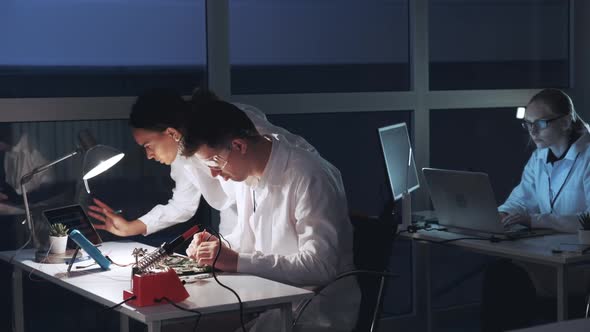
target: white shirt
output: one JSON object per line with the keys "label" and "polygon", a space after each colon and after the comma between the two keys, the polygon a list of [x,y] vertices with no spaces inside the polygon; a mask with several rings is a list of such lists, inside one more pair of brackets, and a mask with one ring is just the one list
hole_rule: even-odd
{"label": "white shirt", "polygon": [[549,148],[536,149],[525,166],[520,184],[514,188],[506,202],[498,208],[499,211],[513,214],[517,213],[530,215],[532,227],[550,228],[563,232],[576,232],[580,227],[578,220],[578,215],[583,212],[590,212],[590,135],[586,132],[571,146],[564,158],[551,164],[546,162]]}
{"label": "white shirt", "polygon": [[[340,173],[334,166],[319,156],[276,139],[272,139],[272,151],[262,177],[257,181],[234,182],[235,196],[237,205],[238,223],[233,232],[226,237],[232,248],[239,253],[237,272],[251,274],[298,286],[324,286],[342,272],[353,270],[352,227],[349,219],[346,197]],[[355,278],[346,278],[326,289],[322,296],[316,297],[302,318],[301,324],[351,330],[356,322],[360,293]],[[268,326],[258,328],[262,331],[273,330]],[[258,324],[264,326],[262,319]]]}
{"label": "white shirt", "polygon": [[[232,203],[228,198],[223,188],[228,188],[232,183],[220,184],[221,179],[212,177],[209,170],[200,163],[196,157],[187,158],[178,154],[171,166],[170,175],[175,183],[172,197],[166,205],[161,204],[156,206],[146,214],[138,218],[147,226],[145,236],[189,219],[195,214],[202,194],[209,204],[214,208],[221,211],[221,223],[220,228],[232,229],[235,222],[235,214],[231,213]],[[306,150],[317,153],[314,147],[301,137],[268,122],[264,113],[254,107],[241,104],[234,104],[247,115],[261,134],[272,134]]]}

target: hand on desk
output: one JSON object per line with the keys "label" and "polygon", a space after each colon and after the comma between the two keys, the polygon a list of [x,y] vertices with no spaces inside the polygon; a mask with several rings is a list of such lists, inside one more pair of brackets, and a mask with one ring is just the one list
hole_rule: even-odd
{"label": "hand on desk", "polygon": [[518,224],[531,228],[531,220],[530,215],[524,214],[509,214],[502,212],[500,214],[501,217],[501,221],[505,228],[513,225]]}
{"label": "hand on desk", "polygon": [[96,205],[89,206],[90,211],[87,213],[92,217],[104,223],[105,224],[96,224],[93,226],[97,229],[105,230],[118,236],[129,236],[133,235],[144,234],[147,229],[145,224],[139,220],[129,221],[119,215],[109,206],[103,202],[95,198],[93,200]]}
{"label": "hand on desk", "polygon": [[[205,231],[203,231],[194,235],[193,239],[186,252],[189,257],[196,260],[200,266],[212,266],[220,244],[219,238]],[[237,272],[237,267],[238,253],[234,251],[222,243],[221,250],[214,268],[229,272]]]}

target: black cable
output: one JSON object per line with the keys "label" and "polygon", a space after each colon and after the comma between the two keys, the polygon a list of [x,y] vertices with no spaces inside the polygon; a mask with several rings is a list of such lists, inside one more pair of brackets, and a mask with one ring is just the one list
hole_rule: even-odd
{"label": "black cable", "polygon": [[[490,237],[464,237],[452,239],[443,240],[439,241],[426,239],[416,238],[412,238],[413,240],[426,242],[439,244],[443,244],[457,241],[462,240],[480,240],[489,241],[495,243],[506,241],[513,241],[517,238],[501,238],[494,236]],[[415,225],[410,225],[404,230],[399,231],[397,234],[405,233],[406,232],[411,234],[416,233],[421,230],[424,231],[435,231],[433,230],[448,232],[447,228],[434,228],[430,226],[432,225],[427,223],[423,226]]]}
{"label": "black cable", "polygon": [[422,226],[413,224],[407,226],[406,229],[401,230],[396,233],[396,235],[399,235],[403,233],[410,233],[412,234],[417,232],[421,230],[428,231],[432,231],[436,230],[441,231],[446,231],[446,228],[438,227],[432,227],[432,224],[428,223],[426,223]]}
{"label": "black cable", "polygon": [[195,309],[188,309],[180,306],[166,297],[156,299],[153,301],[158,302],[165,301],[173,306],[178,309],[184,311],[192,313],[197,315],[195,326],[194,325],[193,331],[196,331],[201,318],[202,314],[201,312]]}
{"label": "black cable", "polygon": [[239,303],[239,311],[241,328],[243,332],[246,332],[246,330],[243,318],[243,304],[241,299],[239,295],[232,289],[219,281],[217,277],[215,269],[215,265],[219,257],[221,250],[222,242],[220,234],[216,231],[212,229],[209,230],[214,233],[217,237],[219,242],[219,246],[215,257],[212,266],[212,275],[216,282],[222,287],[228,290],[233,293],[236,297]]}
{"label": "black cable", "polygon": [[410,230],[409,232],[406,228],[406,230],[401,230],[396,233],[396,236],[400,236],[398,235],[405,233],[410,233]]}
{"label": "black cable", "polygon": [[303,313],[308,306],[311,301],[317,296],[326,288],[337,281],[343,278],[351,276],[355,276],[361,274],[387,277],[394,278],[400,277],[396,274],[386,272],[382,272],[370,270],[353,270],[351,271],[345,272],[338,275],[331,281],[315,290],[314,295],[303,303],[303,305],[300,305],[301,309],[297,308],[297,312],[292,324],[292,327],[294,327],[299,319],[303,314]]}
{"label": "black cable", "polygon": [[124,304],[137,298],[135,295],[110,307],[105,308],[101,311],[103,312],[108,310],[112,310]]}
{"label": "black cable", "polygon": [[76,269],[82,269],[87,268],[94,265],[98,265],[97,264],[96,262],[82,266],[76,266]]}
{"label": "black cable", "polygon": [[515,239],[504,239],[492,236],[493,237],[465,237],[450,239],[439,241],[417,238],[413,238],[413,240],[426,242],[438,244],[444,244],[457,241],[464,240],[476,240],[489,241],[493,243],[501,242],[506,241],[512,241]]}
{"label": "black cable", "polygon": [[227,243],[229,249],[232,249],[231,245],[228,240],[226,240],[222,234],[218,232],[218,234],[225,243]]}
{"label": "black cable", "polygon": [[[211,229],[211,231],[216,233],[218,236],[219,237],[226,243],[227,243],[229,249],[233,249],[231,248],[231,244],[224,238],[222,234]],[[212,235],[213,236],[212,234],[206,239],[206,242],[207,240],[208,242]]]}

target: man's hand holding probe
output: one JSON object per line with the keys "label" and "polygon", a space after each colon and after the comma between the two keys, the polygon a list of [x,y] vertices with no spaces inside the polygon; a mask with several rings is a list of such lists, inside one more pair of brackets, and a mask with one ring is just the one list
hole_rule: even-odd
{"label": "man's hand holding probe", "polygon": [[[218,251],[220,242],[218,238],[206,231],[204,231],[194,235],[193,239],[186,252],[189,257],[197,261],[198,265],[203,266],[212,266]],[[222,242],[221,250],[214,268],[228,272],[236,272],[237,270],[238,253],[231,249]]]}

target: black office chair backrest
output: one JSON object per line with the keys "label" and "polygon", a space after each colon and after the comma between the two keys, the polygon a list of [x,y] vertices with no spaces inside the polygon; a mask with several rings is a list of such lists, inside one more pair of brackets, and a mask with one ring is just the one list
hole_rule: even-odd
{"label": "black office chair backrest", "polygon": [[[392,250],[392,246],[397,230],[397,224],[392,216],[372,217],[364,216],[357,214],[351,214],[350,216],[354,231],[353,247],[354,251],[354,262],[357,269],[368,270],[380,272],[385,271],[388,265]],[[371,275],[358,275],[357,277],[361,291],[361,304],[359,310],[358,320],[355,331],[369,331],[372,323],[375,310],[380,312],[382,304],[375,306],[380,290],[380,277]]]}

